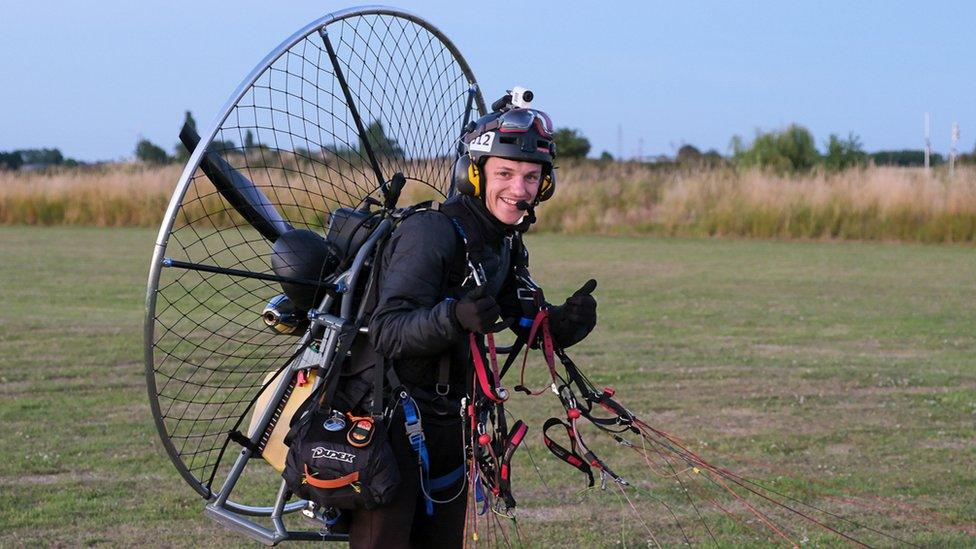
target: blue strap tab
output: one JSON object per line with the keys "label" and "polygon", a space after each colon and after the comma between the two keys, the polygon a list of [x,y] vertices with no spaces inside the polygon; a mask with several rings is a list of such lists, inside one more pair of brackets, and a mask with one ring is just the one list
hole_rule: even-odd
{"label": "blue strap tab", "polygon": [[458,468],[442,476],[430,480],[428,487],[429,492],[439,491],[449,487],[457,482],[463,475],[465,471],[465,465],[462,463]]}
{"label": "blue strap tab", "polygon": [[[415,403],[411,397],[407,396],[402,402],[405,420],[405,428],[408,439],[414,451],[417,455],[419,464],[421,468],[421,483],[425,486],[429,484],[429,472],[430,464],[429,455],[424,440],[424,436],[420,419]],[[433,515],[433,503],[429,497],[426,497],[426,511],[429,516]]]}
{"label": "blue strap tab", "polygon": [[478,516],[483,515],[487,512],[488,508],[488,503],[487,499],[484,495],[480,480],[479,481],[474,482],[475,496],[476,502],[481,504],[481,509],[477,511]]}

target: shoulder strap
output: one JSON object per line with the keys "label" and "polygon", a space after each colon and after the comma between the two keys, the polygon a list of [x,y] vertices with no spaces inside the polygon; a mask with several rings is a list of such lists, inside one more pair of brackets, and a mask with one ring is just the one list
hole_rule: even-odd
{"label": "shoulder strap", "polygon": [[[384,414],[384,375],[387,369],[385,359],[377,353],[378,361],[372,368],[372,378],[373,390],[371,408],[370,412],[374,420],[381,418]],[[392,368],[389,368],[391,375],[396,376],[392,372]]]}
{"label": "shoulder strap", "polygon": [[[371,374],[373,393],[370,412],[374,419],[382,417],[385,411],[384,392],[384,382],[388,383],[391,391],[400,387],[401,383],[393,368],[382,355],[376,352],[377,362],[373,367]],[[388,239],[386,239],[377,246],[374,265],[370,274],[367,291],[363,298],[367,300],[364,306],[364,315],[371,315],[379,298],[380,279],[384,265],[384,258]],[[422,211],[441,211],[439,202],[432,200],[419,203],[404,210],[395,223],[399,224],[412,215]]]}
{"label": "shoulder strap", "polygon": [[529,257],[528,250],[524,244],[521,232],[517,232],[512,239],[512,249],[513,265],[518,268],[528,269],[529,264]]}
{"label": "shoulder strap", "polygon": [[465,222],[465,218],[460,214],[464,211],[461,206],[456,203],[448,203],[440,211],[446,215],[451,220],[455,227],[457,233],[465,243],[467,253],[475,257],[480,257],[486,247],[481,233],[468,226]]}

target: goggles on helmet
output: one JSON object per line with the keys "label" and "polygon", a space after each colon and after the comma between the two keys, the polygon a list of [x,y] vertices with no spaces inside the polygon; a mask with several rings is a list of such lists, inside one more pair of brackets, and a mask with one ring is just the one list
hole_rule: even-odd
{"label": "goggles on helmet", "polygon": [[553,126],[550,118],[546,113],[533,109],[527,109],[515,108],[504,113],[485,129],[487,130],[496,129],[504,133],[523,133],[531,129],[534,124],[537,131],[540,135],[546,138],[551,138],[553,130]]}
{"label": "goggles on helmet", "polygon": [[503,112],[494,112],[483,117],[476,122],[471,124],[470,129],[461,137],[466,146],[466,152],[472,162],[479,163],[485,157],[499,157],[542,164],[547,170],[551,170],[555,153],[555,148],[552,138],[552,122],[547,114],[539,110],[524,108],[513,108]]}

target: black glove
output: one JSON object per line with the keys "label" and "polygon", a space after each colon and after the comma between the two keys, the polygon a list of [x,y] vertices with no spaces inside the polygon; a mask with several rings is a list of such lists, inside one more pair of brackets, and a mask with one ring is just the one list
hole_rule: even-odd
{"label": "black glove", "polygon": [[596,308],[597,304],[595,299],[591,294],[595,290],[597,283],[595,279],[590,279],[578,290],[573,295],[567,299],[562,308],[563,320],[579,325],[589,326],[591,330],[596,323]]}
{"label": "black glove", "polygon": [[487,333],[494,327],[494,322],[499,316],[502,311],[493,297],[484,295],[485,291],[483,286],[477,288],[456,303],[454,310],[455,319],[460,327],[470,332]]}
{"label": "black glove", "polygon": [[596,280],[590,279],[578,290],[560,307],[553,311],[552,326],[553,335],[562,347],[567,347],[580,341],[595,327],[597,321],[596,308],[597,304],[595,299],[591,294],[597,286]]}

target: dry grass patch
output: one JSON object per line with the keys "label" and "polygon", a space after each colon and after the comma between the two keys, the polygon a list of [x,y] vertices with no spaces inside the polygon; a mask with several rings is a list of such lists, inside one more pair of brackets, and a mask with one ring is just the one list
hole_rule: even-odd
{"label": "dry grass patch", "polygon": [[[646,164],[585,161],[563,161],[558,172],[558,193],[541,208],[536,231],[576,234],[648,234],[774,238],[888,240],[932,242],[971,242],[976,240],[976,170],[964,166],[951,179],[944,170],[927,174],[921,169],[874,167],[829,174],[822,172],[785,176],[756,170],[661,168]],[[183,167],[150,167],[127,164],[82,169],[33,172],[0,172],[0,224],[127,226],[158,226]],[[339,202],[348,203],[373,184],[352,168],[341,174],[333,164],[295,163],[289,166],[249,170],[250,176],[290,220],[315,226],[323,223],[322,213]],[[199,173],[189,189],[181,216],[190,223],[217,227],[243,223]],[[429,187],[411,182],[400,202],[404,204],[435,197]],[[423,174],[430,169],[429,163],[419,162],[411,166]]]}

